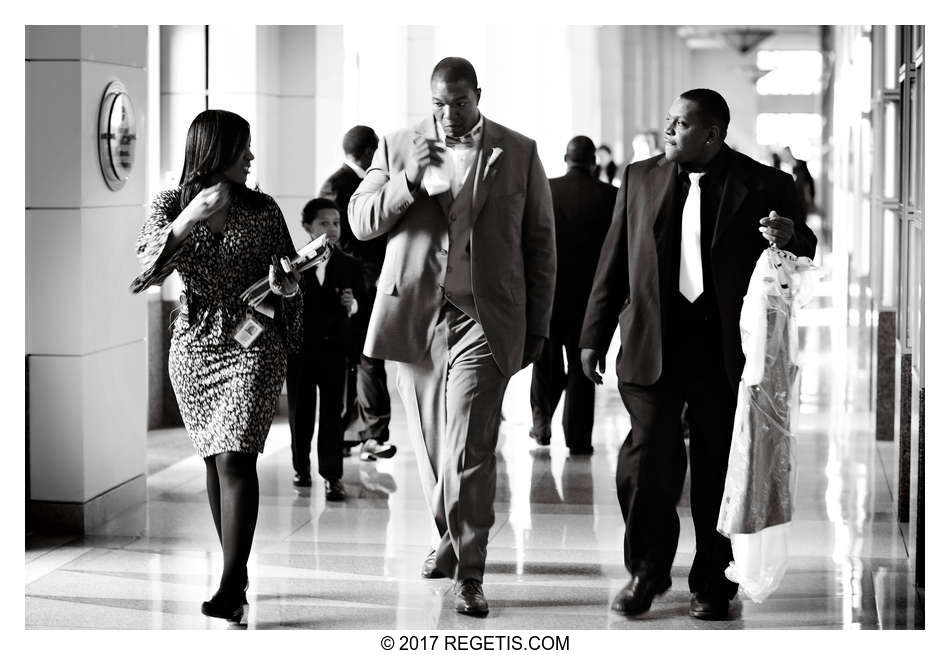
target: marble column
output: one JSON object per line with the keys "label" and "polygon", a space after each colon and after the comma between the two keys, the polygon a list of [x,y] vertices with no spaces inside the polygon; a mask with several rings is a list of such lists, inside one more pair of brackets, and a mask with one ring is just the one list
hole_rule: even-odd
{"label": "marble column", "polygon": [[[139,272],[132,245],[144,217],[147,194],[147,28],[143,26],[27,26],[26,31],[26,347],[29,381],[29,521],[31,528],[84,533],[146,499],[146,298],[129,294],[128,283]],[[136,112],[136,164],[123,188],[114,192],[107,186],[99,166],[98,111],[105,87],[116,79],[125,85]]]}

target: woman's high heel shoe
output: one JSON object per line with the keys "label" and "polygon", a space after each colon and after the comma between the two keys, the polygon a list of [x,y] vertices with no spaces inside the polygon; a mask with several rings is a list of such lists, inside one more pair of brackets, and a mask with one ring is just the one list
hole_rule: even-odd
{"label": "woman's high heel shoe", "polygon": [[249,607],[245,593],[243,591],[237,594],[217,593],[209,600],[202,603],[201,608],[202,614],[206,616],[225,619],[231,623],[245,625],[248,619]]}

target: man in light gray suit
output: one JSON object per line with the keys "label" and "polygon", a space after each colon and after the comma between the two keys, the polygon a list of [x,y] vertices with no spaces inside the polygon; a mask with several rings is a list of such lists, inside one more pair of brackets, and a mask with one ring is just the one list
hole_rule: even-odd
{"label": "man in light gray suit", "polygon": [[421,575],[427,578],[455,576],[456,611],[481,617],[489,612],[482,586],[489,531],[494,521],[495,451],[503,397],[510,376],[539,357],[549,330],[556,272],[554,224],[550,190],[534,141],[483,117],[478,108],[481,93],[473,66],[465,59],[451,57],[438,62],[431,76],[432,116],[384,138],[365,177],[349,203],[349,219],[354,235],[363,241],[388,233],[387,248],[364,348],[365,355],[397,362],[397,386],[407,411],[410,432],[428,505],[434,519],[433,549],[425,559]]}

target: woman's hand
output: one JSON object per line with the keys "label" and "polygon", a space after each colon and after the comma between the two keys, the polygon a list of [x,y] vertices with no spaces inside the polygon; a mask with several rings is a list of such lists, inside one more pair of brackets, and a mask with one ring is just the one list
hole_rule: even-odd
{"label": "woman's hand", "polygon": [[296,270],[292,269],[290,273],[285,273],[279,257],[274,254],[269,271],[268,278],[270,288],[273,293],[285,297],[296,295],[298,291],[300,276]]}
{"label": "woman's hand", "polygon": [[191,217],[194,222],[200,222],[206,220],[228,206],[230,202],[231,188],[229,183],[222,181],[201,190],[191,201],[186,209],[190,211]]}
{"label": "woman's hand", "polygon": [[224,182],[220,182],[200,191],[189,203],[173,222],[171,227],[171,231],[166,242],[166,247],[159,261],[163,260],[180,247],[197,224],[206,220],[228,206],[230,202],[230,185]]}

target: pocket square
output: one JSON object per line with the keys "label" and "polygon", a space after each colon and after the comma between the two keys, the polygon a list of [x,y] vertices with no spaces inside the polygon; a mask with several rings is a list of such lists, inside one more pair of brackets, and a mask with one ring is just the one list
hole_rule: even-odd
{"label": "pocket square", "polygon": [[429,165],[425,171],[423,176],[422,185],[430,197],[444,192],[450,189],[451,185],[448,172],[444,166],[437,167]]}

